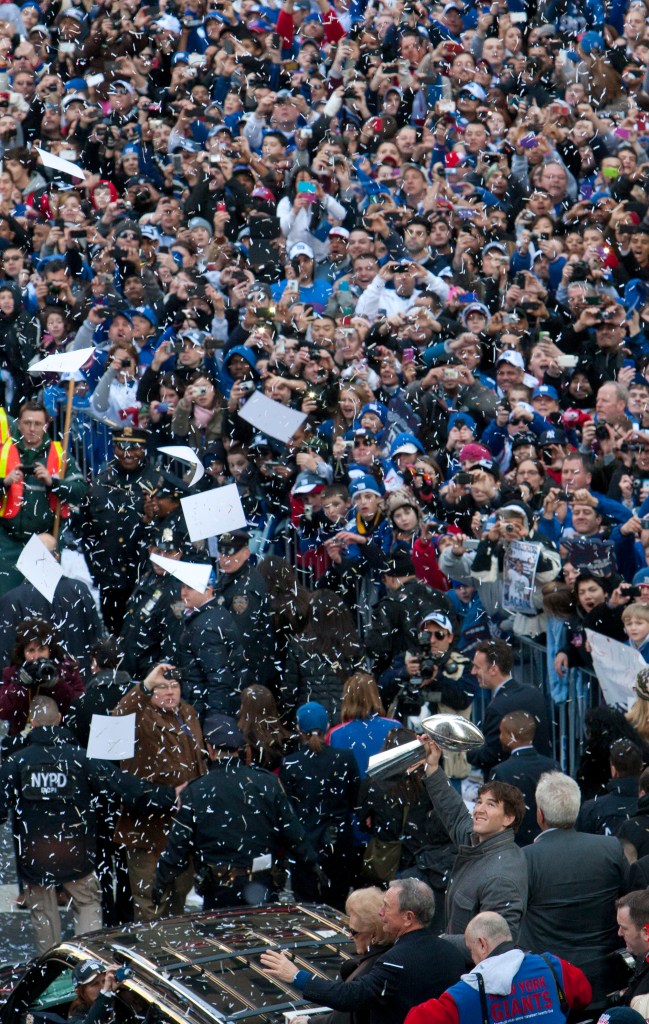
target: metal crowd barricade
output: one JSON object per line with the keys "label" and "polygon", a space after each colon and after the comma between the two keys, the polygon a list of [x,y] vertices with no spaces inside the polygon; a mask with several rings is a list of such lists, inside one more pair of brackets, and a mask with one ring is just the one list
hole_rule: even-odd
{"label": "metal crowd barricade", "polygon": [[[112,456],[112,447],[111,430],[106,424],[85,410],[75,410],[72,417],[69,444],[69,451],[86,479],[91,479],[105,466]],[[61,405],[53,421],[53,439],[62,441],[64,432],[65,406]]]}
{"label": "metal crowd barricade", "polygon": [[516,673],[521,682],[541,688],[546,696],[550,721],[552,726],[553,755],[565,773],[575,775],[578,766],[580,746],[584,735],[586,710],[599,705],[601,698],[599,683],[594,672],[587,669],[569,669],[567,684],[567,698],[565,702],[555,702],[552,697],[549,682],[546,646],[528,638],[517,637],[515,644],[518,662]]}

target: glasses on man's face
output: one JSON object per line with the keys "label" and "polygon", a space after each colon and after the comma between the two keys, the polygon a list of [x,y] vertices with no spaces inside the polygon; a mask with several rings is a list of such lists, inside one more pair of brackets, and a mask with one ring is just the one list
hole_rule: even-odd
{"label": "glasses on man's face", "polygon": [[436,631],[431,631],[431,636],[439,641],[443,640],[447,637],[447,633],[442,631],[434,630]]}

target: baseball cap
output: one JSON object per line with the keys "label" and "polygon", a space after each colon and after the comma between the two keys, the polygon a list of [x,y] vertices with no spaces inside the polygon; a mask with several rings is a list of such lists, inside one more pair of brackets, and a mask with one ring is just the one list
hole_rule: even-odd
{"label": "baseball cap", "polygon": [[314,259],[314,252],[310,245],[303,242],[296,242],[291,248],[289,252],[289,259],[293,259],[300,255],[304,255],[311,259]]}
{"label": "baseball cap", "polygon": [[530,508],[525,502],[515,499],[508,502],[507,505],[503,506],[498,509],[498,515],[515,515],[521,518],[525,518],[530,526],[532,519],[532,513]]}
{"label": "baseball cap", "polygon": [[350,232],[346,229],[342,227],[335,227],[330,229],[329,233],[329,237],[335,236],[341,237],[347,240],[350,236]]}
{"label": "baseball cap", "polygon": [[298,727],[303,733],[320,732],[324,732],[328,729],[329,721],[328,714],[324,706],[319,703],[311,700],[297,709],[296,719]]}
{"label": "baseball cap", "polygon": [[539,441],[542,446],[554,444],[561,445],[565,445],[567,442],[567,436],[565,432],[559,428],[553,427],[540,434]]}
{"label": "baseball cap", "polygon": [[157,328],[159,323],[157,315],[151,306],[147,305],[143,305],[143,306],[131,308],[128,312],[130,313],[131,317],[140,316],[146,319],[151,323],[153,327]]}
{"label": "baseball cap", "polygon": [[172,15],[164,14],[152,23],[153,27],[159,32],[169,32],[180,35],[182,32],[182,28],[180,20]]}
{"label": "baseball cap", "polygon": [[95,959],[90,959],[79,964],[72,970],[72,979],[75,986],[86,985],[92,982],[100,975],[106,972],[107,968],[106,965]]}
{"label": "baseball cap", "polygon": [[223,714],[213,713],[207,716],[203,726],[203,737],[211,746],[224,749],[237,750],[241,749],[245,743],[244,737],[235,720]]}
{"label": "baseball cap", "polygon": [[524,370],[525,366],[524,360],[522,355],[520,352],[512,350],[507,350],[499,356],[496,362],[496,366],[504,361],[517,368]]}
{"label": "baseball cap", "polygon": [[355,443],[358,441],[366,439],[373,442],[376,441],[376,435],[371,431],[365,428],[361,427],[353,431],[353,439]]}
{"label": "baseball cap", "polygon": [[293,495],[312,493],[316,488],[324,486],[324,480],[313,472],[306,471],[297,475],[295,486],[294,485],[292,492]]}
{"label": "baseball cap", "polygon": [[644,1015],[635,1010],[630,1007],[622,1006],[609,1008],[601,1014],[598,1019],[597,1024],[642,1024],[643,1021],[646,1024]]}
{"label": "baseball cap", "polygon": [[458,95],[465,93],[469,93],[473,98],[482,102],[486,101],[487,96],[484,88],[477,83],[473,82],[468,82],[470,83],[463,84],[458,91]]}
{"label": "baseball cap", "polygon": [[428,612],[421,621],[422,626],[429,622],[433,622],[451,634],[453,633],[453,626],[449,617],[440,611]]}
{"label": "baseball cap", "polygon": [[188,229],[191,230],[197,228],[204,228],[212,236],[214,233],[213,225],[205,218],[198,216],[189,219],[188,224]]}
{"label": "baseball cap", "polygon": [[557,401],[560,399],[557,391],[553,386],[547,385],[541,385],[533,390],[532,399],[539,397],[547,397]]}
{"label": "baseball cap", "polygon": [[489,243],[484,247],[483,252],[483,256],[489,252],[495,250],[499,251],[502,255],[508,255],[507,247],[502,243],[495,241]]}

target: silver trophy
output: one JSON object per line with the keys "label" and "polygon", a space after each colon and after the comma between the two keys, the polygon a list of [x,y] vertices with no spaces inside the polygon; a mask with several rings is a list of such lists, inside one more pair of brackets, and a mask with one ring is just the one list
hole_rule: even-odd
{"label": "silver trophy", "polygon": [[[483,744],[485,738],[479,728],[470,721],[458,715],[448,714],[437,714],[422,720],[422,730],[444,750],[455,753],[475,749]],[[418,765],[426,759],[421,741],[417,740],[371,756],[368,763],[367,773],[372,779],[383,780],[393,778],[413,770]]]}

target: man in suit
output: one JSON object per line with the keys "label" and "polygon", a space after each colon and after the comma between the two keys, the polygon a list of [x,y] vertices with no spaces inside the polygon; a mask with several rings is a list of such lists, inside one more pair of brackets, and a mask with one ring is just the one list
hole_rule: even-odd
{"label": "man in suit", "polygon": [[485,712],[484,721],[480,724],[485,740],[482,746],[467,754],[468,761],[475,767],[482,769],[486,780],[494,767],[504,759],[504,753],[500,741],[500,723],[505,714],[514,711],[527,711],[535,720],[537,724],[533,747],[543,756],[550,757],[552,753],[551,737],[546,698],[540,689],[518,683],[511,676],[514,655],[511,646],[500,638],[479,642],[474,655],[472,671],[481,687],[490,691],[491,699]]}
{"label": "man in suit", "polygon": [[528,869],[528,902],[519,937],[521,948],[541,953],[550,947],[557,956],[569,960],[584,971],[592,985],[594,1004],[600,1003],[606,993],[621,987],[609,955],[619,947],[614,902],[627,888],[628,864],[617,838],[580,833],[575,830],[580,804],[580,790],[575,780],[557,772],[542,775],[536,790],[537,815],[541,833],[534,842],[523,850]]}
{"label": "man in suit", "polygon": [[552,758],[544,757],[536,751],[533,745],[536,729],[536,721],[527,711],[514,711],[504,716],[500,724],[500,743],[504,751],[509,752],[509,757],[492,770],[490,778],[516,786],[524,796],[526,811],[523,821],[515,836],[516,844],[522,847],[532,842],[541,831],[537,821],[535,794],[537,785],[542,774],[559,770],[559,766]]}
{"label": "man in suit", "polygon": [[385,894],[380,916],[385,934],[394,944],[377,958],[368,972],[346,982],[334,982],[318,977],[306,970],[298,970],[295,963],[282,952],[270,950],[261,955],[261,964],[270,976],[295,988],[309,1001],[344,1012],[353,1013],[362,1010],[369,1024],[402,1024],[409,1009],[428,999],[439,997],[445,989],[459,980],[464,968],[464,956],[449,943],[435,936],[428,927],[434,914],[434,897],[431,889],[419,879],[403,878],[392,882]]}
{"label": "man in suit", "polygon": [[577,829],[583,832],[605,835],[617,835],[622,825],[637,811],[639,780],[643,765],[642,749],[627,738],[621,738],[611,744],[609,759],[611,777],[606,787],[606,793],[583,802],[577,822]]}

